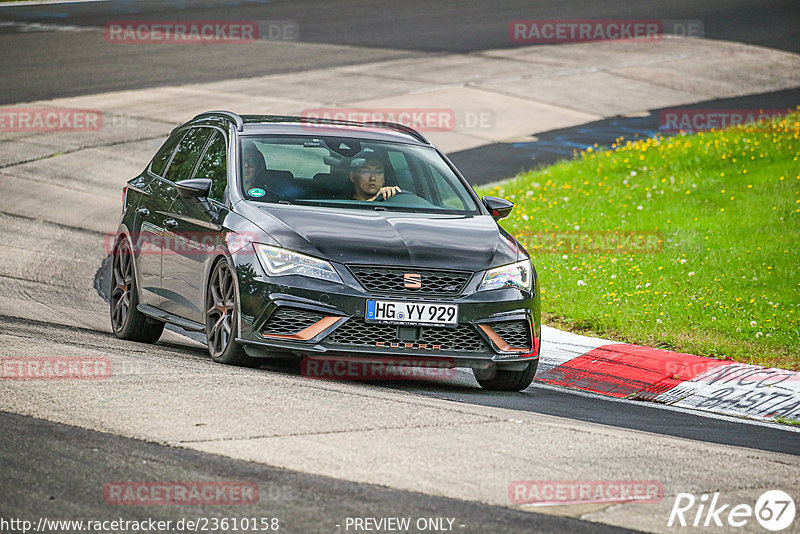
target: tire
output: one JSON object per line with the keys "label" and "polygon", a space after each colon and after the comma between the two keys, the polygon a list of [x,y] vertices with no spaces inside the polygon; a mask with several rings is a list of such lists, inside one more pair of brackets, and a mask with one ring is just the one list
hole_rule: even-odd
{"label": "tire", "polygon": [[206,326],[205,330],[209,352],[213,360],[218,363],[250,367],[256,367],[260,365],[259,359],[250,357],[246,355],[242,346],[234,340],[238,335],[238,300],[233,272],[225,259],[220,259],[212,269],[206,292]]}
{"label": "tire", "polygon": [[532,382],[537,370],[539,360],[537,359],[529,362],[525,369],[517,371],[505,370],[501,367],[495,366],[486,371],[472,370],[477,381],[483,389],[494,391],[521,391],[529,387]]}
{"label": "tire", "polygon": [[134,258],[131,248],[127,239],[123,238],[114,252],[112,264],[111,290],[109,294],[109,305],[112,330],[117,338],[146,343],[155,343],[161,337],[165,324],[160,321],[150,318],[138,310],[138,294],[133,266]]}

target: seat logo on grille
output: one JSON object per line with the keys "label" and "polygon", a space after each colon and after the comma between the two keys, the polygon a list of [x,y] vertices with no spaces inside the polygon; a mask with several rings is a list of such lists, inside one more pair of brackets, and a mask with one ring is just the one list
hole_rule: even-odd
{"label": "seat logo on grille", "polygon": [[421,275],[414,273],[406,273],[403,275],[404,279],[404,287],[408,289],[417,289],[421,288]]}

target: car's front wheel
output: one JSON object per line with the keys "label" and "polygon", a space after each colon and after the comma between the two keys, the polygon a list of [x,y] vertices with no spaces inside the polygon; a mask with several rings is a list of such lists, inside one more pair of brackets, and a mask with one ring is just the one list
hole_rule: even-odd
{"label": "car's front wheel", "polygon": [[113,255],[111,288],[109,301],[112,330],[117,338],[147,343],[155,343],[163,333],[164,323],[148,317],[137,309],[138,303],[138,295],[133,263],[134,259],[131,248],[127,240],[123,238],[118,245]]}
{"label": "car's front wheel", "polygon": [[502,368],[502,366],[492,366],[485,370],[474,369],[473,372],[477,381],[483,389],[498,391],[521,391],[530,386],[536,373],[538,366],[538,359],[529,361],[525,368],[521,370],[507,370]]}
{"label": "car's front wheel", "polygon": [[259,361],[246,355],[242,347],[235,340],[238,334],[238,305],[234,273],[225,259],[221,259],[217,262],[210,275],[206,293],[206,335],[208,348],[213,360],[219,363],[252,367],[259,365]]}

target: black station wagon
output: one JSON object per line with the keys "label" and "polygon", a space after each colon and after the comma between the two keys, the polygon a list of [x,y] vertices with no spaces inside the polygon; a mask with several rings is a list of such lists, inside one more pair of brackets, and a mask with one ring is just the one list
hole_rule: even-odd
{"label": "black station wagon", "polygon": [[110,312],[113,330],[119,338],[152,343],[159,339],[166,322],[205,334],[212,359],[223,364],[258,365],[266,357],[281,355],[384,361],[388,358],[425,359],[450,367],[470,367],[484,389],[521,390],[531,385],[538,363],[540,339],[540,298],[535,270],[525,249],[496,222],[511,211],[512,203],[495,197],[479,198],[448,158],[417,131],[398,124],[331,121],[278,116],[244,116],[212,110],[175,129],[145,169],[127,184],[114,252]]}

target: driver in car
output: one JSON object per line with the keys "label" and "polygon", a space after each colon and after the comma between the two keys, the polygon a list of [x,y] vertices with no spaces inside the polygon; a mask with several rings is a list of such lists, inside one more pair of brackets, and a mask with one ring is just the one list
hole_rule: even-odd
{"label": "driver in car", "polygon": [[400,186],[385,186],[385,167],[383,161],[377,156],[373,154],[369,154],[364,156],[358,154],[351,162],[351,169],[349,175],[349,179],[353,186],[353,193],[351,198],[355,200],[366,201],[374,201],[378,199],[387,199],[401,192]]}
{"label": "driver in car", "polygon": [[254,187],[257,187],[257,182],[264,181],[267,171],[265,159],[260,150],[254,144],[249,144],[244,149],[243,159],[244,175],[244,189],[247,191]]}

